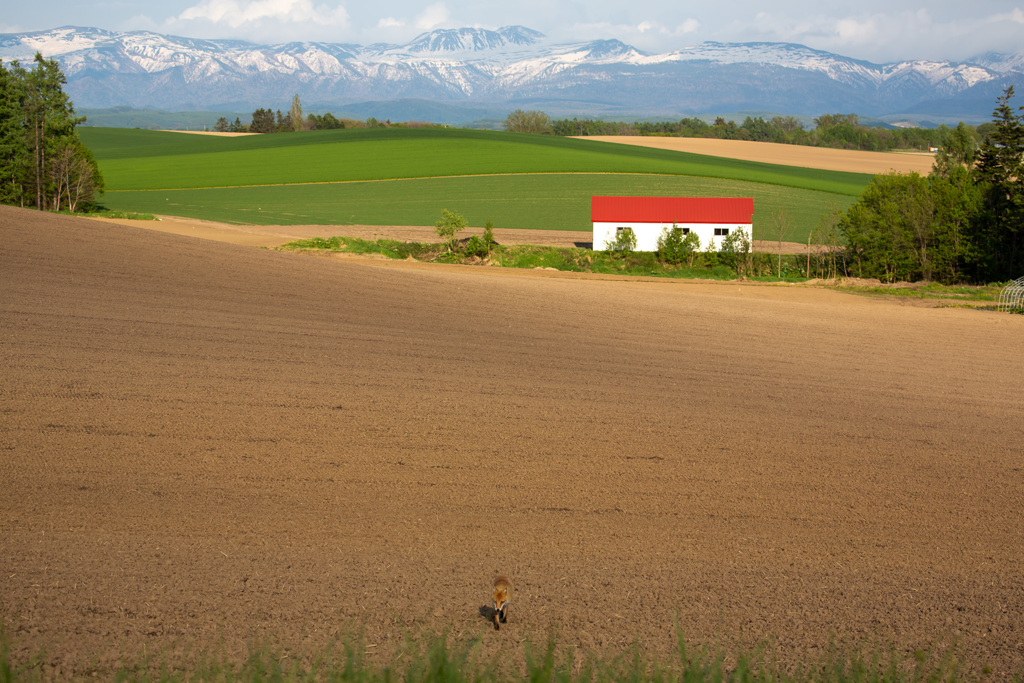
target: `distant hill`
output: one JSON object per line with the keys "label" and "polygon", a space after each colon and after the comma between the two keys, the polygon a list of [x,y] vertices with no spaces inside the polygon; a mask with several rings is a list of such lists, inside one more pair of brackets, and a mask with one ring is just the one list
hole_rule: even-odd
{"label": "distant hill", "polygon": [[989,121],[996,98],[1009,83],[1024,85],[1024,55],[986,54],[968,62],[910,61],[878,65],[790,43],[706,43],[663,54],[649,54],[616,40],[553,45],[539,32],[515,25],[495,31],[471,28],[425,32],[406,45],[376,44],[368,46],[312,42],[260,45],[234,40],[199,40],[145,32],[115,32],[92,28],[64,27],[47,31],[0,35],[0,59],[29,61],[37,50],[58,60],[68,79],[67,90],[79,108],[129,107],[166,110],[249,112],[258,107],[286,108],[296,93],[307,108],[372,111],[380,119],[428,118],[440,123],[458,123],[501,115],[515,108],[542,109],[553,116],[672,118],[719,111],[761,110],[799,116],[843,112],[888,120]]}

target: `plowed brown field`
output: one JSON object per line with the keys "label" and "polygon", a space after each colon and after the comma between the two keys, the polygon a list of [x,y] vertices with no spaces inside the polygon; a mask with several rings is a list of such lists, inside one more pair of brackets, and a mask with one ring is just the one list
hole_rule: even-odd
{"label": "plowed brown field", "polygon": [[[673,649],[675,622],[692,643],[748,644],[774,638],[783,663],[819,653],[830,642],[914,648],[956,642],[969,666],[990,665],[996,675],[1024,670],[1024,425],[1022,414],[1024,316],[904,306],[816,288],[589,279],[468,267],[393,267],[386,262],[324,259],[0,207],[0,482],[0,613],[17,662],[41,651],[47,674],[83,675],[145,652],[173,659],[206,648],[242,658],[250,645],[271,639],[299,651],[316,651],[361,626],[367,651],[385,657],[409,634],[449,629],[454,637],[483,636],[483,657],[518,659],[524,638],[542,642],[550,630],[585,652],[617,651],[637,639],[659,657]],[[516,584],[507,627],[495,633],[479,612],[499,571]]]}
{"label": "plowed brown field", "polygon": [[904,173],[915,172],[926,176],[930,171],[934,161],[934,155],[924,153],[880,152],[835,149],[752,141],[650,136],[589,136],[584,139],[626,144],[782,165],[859,173],[880,174],[894,171]]}

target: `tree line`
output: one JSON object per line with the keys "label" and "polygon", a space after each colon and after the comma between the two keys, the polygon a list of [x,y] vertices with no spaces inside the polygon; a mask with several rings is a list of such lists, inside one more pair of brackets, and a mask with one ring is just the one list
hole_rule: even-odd
{"label": "tree line", "polygon": [[[801,121],[791,116],[776,116],[769,119],[747,116],[741,124],[719,117],[712,123],[696,118],[657,122],[641,121],[627,122],[577,118],[552,120],[544,112],[516,110],[505,119],[504,128],[508,131],[583,137],[588,136],[665,136],[741,140],[872,151],[923,150],[940,147],[952,129],[944,124],[934,129],[911,127],[890,129],[863,125],[856,114],[825,114],[813,119],[814,127],[808,130]],[[977,128],[968,127],[972,137],[979,141],[986,133],[985,126]]]}
{"label": "tree line", "polygon": [[237,133],[241,132],[266,134],[271,133],[294,132],[314,130],[329,130],[363,128],[388,128],[392,127],[415,128],[429,127],[437,125],[413,121],[393,124],[390,120],[381,121],[371,116],[363,121],[343,117],[339,118],[328,112],[321,115],[311,113],[304,116],[299,95],[294,95],[289,112],[284,113],[279,109],[275,111],[269,108],[262,108],[255,110],[249,123],[243,123],[238,116],[234,122],[229,122],[226,117],[220,117],[214,125],[213,131]]}
{"label": "tree line", "polygon": [[6,67],[0,61],[0,203],[47,210],[68,210],[73,212],[93,205],[97,196],[103,191],[103,180],[93,155],[79,140],[76,129],[86,119],[76,115],[73,104],[63,89],[67,80],[55,60],[46,60],[37,52],[32,68],[25,68],[16,60]]}
{"label": "tree line", "polygon": [[843,268],[849,274],[888,281],[931,280],[947,283],[968,282],[1000,282],[1024,276],[1024,106],[1013,108],[1014,87],[1009,85],[998,99],[989,132],[978,146],[968,126],[961,124],[949,134],[929,175],[891,173],[875,177],[862,195],[834,224],[845,244],[840,253]]}

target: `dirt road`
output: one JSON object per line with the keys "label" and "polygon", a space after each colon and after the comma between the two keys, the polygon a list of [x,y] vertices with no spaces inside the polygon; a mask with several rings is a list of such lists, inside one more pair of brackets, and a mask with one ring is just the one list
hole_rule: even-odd
{"label": "dirt road", "polygon": [[[617,651],[637,639],[660,657],[672,649],[676,622],[692,643],[751,643],[774,638],[783,663],[820,652],[832,640],[913,648],[956,641],[970,666],[990,665],[997,676],[1024,669],[1024,474],[1021,456],[1024,317],[965,310],[916,308],[812,288],[593,280],[468,267],[400,268],[372,261],[336,261],[0,207],[0,453],[0,613],[17,662],[40,652],[47,675],[88,675],[145,652],[181,662],[204,647],[242,658],[250,645],[272,639],[301,655],[362,627],[369,657],[385,657],[410,633],[449,631],[457,638],[480,634],[484,658],[521,658],[523,638],[542,643],[551,630],[582,651]],[[479,612],[499,571],[517,584],[507,626],[495,633]]]}

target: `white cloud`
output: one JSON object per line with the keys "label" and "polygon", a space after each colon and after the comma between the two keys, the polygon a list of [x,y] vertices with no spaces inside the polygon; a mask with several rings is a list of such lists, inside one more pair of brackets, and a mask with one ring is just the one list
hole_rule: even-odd
{"label": "white cloud", "polygon": [[415,26],[422,31],[428,31],[446,25],[450,20],[450,13],[447,7],[444,3],[436,3],[429,6],[420,13],[415,20]]}
{"label": "white cloud", "polygon": [[573,40],[586,41],[597,39],[617,39],[645,51],[666,51],[679,49],[686,46],[681,39],[687,35],[691,41],[694,35],[702,28],[701,22],[694,18],[688,18],[673,26],[666,25],[654,20],[646,19],[635,24],[613,23],[609,22],[581,23],[574,25],[569,37]]}
{"label": "white cloud", "polygon": [[877,8],[873,11],[822,13],[817,8],[803,15],[794,13],[782,14],[775,9],[759,12],[750,22],[741,19],[720,25],[707,39],[731,41],[751,41],[756,40],[800,43],[815,48],[876,62],[900,61],[906,59],[966,59],[986,51],[1018,52],[1024,40],[1021,27],[1024,22],[1024,13],[1018,7],[1008,12],[959,14],[947,11],[936,17],[939,9],[890,10]]}
{"label": "white cloud", "polygon": [[682,35],[695,33],[701,29],[701,23],[696,19],[690,18],[677,26],[673,33],[676,35]]}
{"label": "white cloud", "polygon": [[835,25],[835,33],[841,43],[858,43],[865,42],[877,37],[878,33],[878,27],[873,19],[859,20],[851,18],[845,18],[837,21]]}
{"label": "white cloud", "polygon": [[394,28],[402,28],[405,26],[405,22],[391,17],[382,18],[378,21],[377,26],[379,28],[389,29]]}
{"label": "white cloud", "polygon": [[118,28],[124,30],[161,31],[164,27],[160,23],[145,15],[135,15],[121,22]]}
{"label": "white cloud", "polygon": [[244,37],[254,39],[304,38],[313,39],[329,37],[349,27],[349,16],[344,6],[340,5],[313,4],[312,0],[202,0],[164,23],[168,30],[188,30],[193,34],[200,33],[213,37]]}

